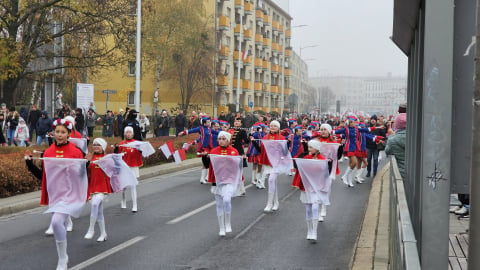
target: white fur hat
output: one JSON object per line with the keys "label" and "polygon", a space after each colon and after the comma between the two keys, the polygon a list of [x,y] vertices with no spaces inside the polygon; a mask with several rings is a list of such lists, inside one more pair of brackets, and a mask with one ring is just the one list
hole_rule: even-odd
{"label": "white fur hat", "polygon": [[218,138],[223,137],[225,137],[230,143],[231,139],[231,134],[229,132],[221,131],[220,133],[219,131]]}
{"label": "white fur hat", "polygon": [[133,127],[129,126],[126,126],[124,129],[124,134],[128,131],[132,131],[130,132],[134,133]]}
{"label": "white fur hat", "polygon": [[313,139],[315,140],[311,140],[308,142],[308,146],[309,146],[319,151],[320,151],[321,147],[321,143],[322,144],[319,140],[317,140]]}
{"label": "white fur hat", "polygon": [[93,144],[98,144],[96,143],[100,144],[101,148],[102,146],[102,148],[104,152],[107,146],[107,142],[102,138],[95,138],[93,142]]}
{"label": "white fur hat", "polygon": [[332,128],[331,125],[330,125],[326,123],[325,123],[321,125],[320,128],[320,129],[324,128],[328,130],[330,134],[332,132]]}
{"label": "white fur hat", "polygon": [[278,121],[274,120],[270,122],[270,126],[278,126],[276,127],[280,128],[280,123]]}

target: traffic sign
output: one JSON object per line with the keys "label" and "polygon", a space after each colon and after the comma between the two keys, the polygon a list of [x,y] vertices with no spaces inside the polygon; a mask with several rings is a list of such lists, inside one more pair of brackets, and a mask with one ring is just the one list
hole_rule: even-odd
{"label": "traffic sign", "polygon": [[101,92],[105,94],[116,94],[117,92],[117,90],[110,90],[106,89],[108,90],[102,90]]}
{"label": "traffic sign", "polygon": [[249,103],[249,107],[253,107],[254,104],[251,100]]}

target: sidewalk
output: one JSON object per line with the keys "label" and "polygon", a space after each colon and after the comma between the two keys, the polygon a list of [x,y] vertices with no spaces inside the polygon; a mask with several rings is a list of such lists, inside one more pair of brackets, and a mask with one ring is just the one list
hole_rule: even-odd
{"label": "sidewalk", "polygon": [[[354,252],[352,265],[352,269],[356,270],[377,269],[389,269],[389,212],[390,166],[386,165],[374,178],[362,227]],[[469,219],[458,219],[455,214],[450,214],[449,254],[449,269],[467,269],[468,245],[468,237]]]}
{"label": "sidewalk", "polygon": [[[40,206],[40,201],[41,191],[33,192],[19,195],[0,199],[0,216],[11,214],[26,210],[32,209]],[[173,162],[151,167],[141,168],[140,173],[139,181],[156,176],[170,173],[192,168],[194,167],[201,166],[201,159],[197,158],[192,158],[184,161],[180,164],[176,164]]]}

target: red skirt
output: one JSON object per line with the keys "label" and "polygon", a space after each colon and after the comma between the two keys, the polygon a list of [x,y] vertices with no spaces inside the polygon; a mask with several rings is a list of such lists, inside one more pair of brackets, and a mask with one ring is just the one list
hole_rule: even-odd
{"label": "red skirt", "polygon": [[349,157],[354,156],[360,158],[367,158],[367,152],[366,150],[362,151],[360,150],[356,150],[353,152],[344,152],[344,156]]}
{"label": "red skirt", "polygon": [[247,160],[249,163],[253,163],[258,164],[260,160],[260,155],[256,155],[258,156],[249,156],[247,159]]}

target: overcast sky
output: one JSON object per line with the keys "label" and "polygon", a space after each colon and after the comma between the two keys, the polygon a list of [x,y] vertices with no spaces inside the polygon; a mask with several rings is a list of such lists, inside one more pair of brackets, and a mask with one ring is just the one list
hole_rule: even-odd
{"label": "overcast sky", "polygon": [[296,53],[300,55],[300,47],[319,45],[315,47],[302,49],[301,56],[308,64],[310,77],[339,75],[358,76],[385,76],[389,72],[394,76],[407,76],[407,57],[394,44],[391,40],[393,21],[393,0],[274,0],[293,17],[292,26],[305,24],[309,26],[293,28],[291,45]]}

